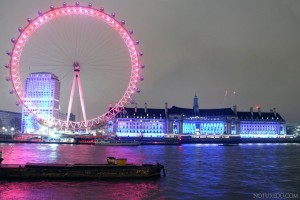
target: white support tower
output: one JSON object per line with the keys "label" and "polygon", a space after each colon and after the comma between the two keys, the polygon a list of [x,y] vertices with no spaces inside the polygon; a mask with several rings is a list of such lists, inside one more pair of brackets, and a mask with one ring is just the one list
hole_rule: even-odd
{"label": "white support tower", "polygon": [[[77,81],[79,92],[81,107],[84,121],[85,125],[84,127],[86,128],[87,126],[87,122],[85,106],[84,100],[81,83],[80,76],[80,66],[78,62],[74,62],[73,66],[74,68],[74,75],[72,85],[69,102],[68,108],[66,129],[68,129],[69,125],[69,120],[72,107],[74,95],[74,91],[76,86],[75,87],[75,82]],[[87,129],[86,130],[87,132]]]}

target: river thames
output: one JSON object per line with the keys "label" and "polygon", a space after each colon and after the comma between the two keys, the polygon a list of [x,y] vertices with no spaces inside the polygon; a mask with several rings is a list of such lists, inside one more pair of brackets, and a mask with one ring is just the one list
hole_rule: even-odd
{"label": "river thames", "polygon": [[0,149],[3,153],[4,164],[24,164],[28,162],[44,163],[105,163],[108,156],[113,156],[119,158],[127,158],[128,163],[154,163],[158,162],[164,164],[166,169],[166,177],[145,180],[77,181],[50,181],[18,182],[0,181],[0,199],[6,200],[11,199],[64,199],[68,200],[75,199],[83,200],[88,199],[125,199],[129,200],[148,199],[256,199],[266,199],[274,194],[288,195],[300,198],[300,144],[244,144],[237,146],[225,146],[198,144],[186,144],[179,146],[164,146],[144,145],[132,147],[121,147],[86,145],[31,144],[0,144]]}

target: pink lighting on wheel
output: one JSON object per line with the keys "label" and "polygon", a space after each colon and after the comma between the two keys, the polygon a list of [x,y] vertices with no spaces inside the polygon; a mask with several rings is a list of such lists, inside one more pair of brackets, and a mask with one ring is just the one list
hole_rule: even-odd
{"label": "pink lighting on wheel", "polygon": [[[115,30],[123,40],[123,41],[127,47],[131,64],[130,66],[131,72],[129,83],[123,95],[111,110],[109,116],[108,113],[101,114],[95,118],[91,119],[86,118],[85,107],[83,99],[83,92],[81,88],[80,75],[77,81],[80,95],[82,108],[84,115],[84,121],[80,122],[66,121],[55,119],[53,123],[60,128],[80,128],[89,126],[91,127],[96,125],[103,121],[106,121],[113,117],[123,110],[126,103],[130,102],[131,96],[135,92],[139,93],[141,89],[137,89],[138,80],[144,80],[144,77],[140,77],[141,70],[138,70],[145,67],[141,65],[139,58],[144,55],[137,47],[139,41],[132,38],[133,31],[130,31],[125,28],[125,20],[117,21],[115,18],[115,13],[108,14],[104,12],[104,8],[96,9],[92,7],[92,3],[85,6],[80,6],[79,2],[76,2],[74,6],[69,6],[64,2],[61,7],[56,8],[52,5],[50,6],[50,10],[45,12],[39,11],[37,15],[40,15],[33,20],[29,18],[27,20],[29,24],[24,28],[18,28],[20,34],[18,38],[12,41],[14,44],[12,52],[6,52],[11,58],[9,67],[10,73],[10,78],[12,83],[13,89],[19,100],[19,104],[23,104],[27,108],[26,101],[24,104],[24,91],[20,75],[20,62],[22,53],[27,41],[34,32],[47,23],[57,18],[69,15],[78,15],[89,16],[105,23]],[[42,116],[38,116],[36,109],[34,110],[29,110],[36,118],[43,119]],[[71,100],[71,95],[70,96],[70,102]],[[74,74],[75,77],[76,72]]]}

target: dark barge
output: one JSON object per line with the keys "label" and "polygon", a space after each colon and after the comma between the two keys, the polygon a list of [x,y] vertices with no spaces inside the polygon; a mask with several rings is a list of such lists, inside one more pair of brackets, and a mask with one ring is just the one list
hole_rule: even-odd
{"label": "dark barge", "polygon": [[108,157],[108,164],[58,164],[36,163],[28,163],[24,165],[8,164],[0,164],[0,180],[45,180],[62,180],[69,179],[67,180],[75,179],[90,180],[113,179],[131,179],[142,178],[159,177],[162,170],[165,176],[164,166],[158,163],[156,164],[144,164],[140,165],[128,164],[126,163],[126,159],[116,159],[113,157]]}

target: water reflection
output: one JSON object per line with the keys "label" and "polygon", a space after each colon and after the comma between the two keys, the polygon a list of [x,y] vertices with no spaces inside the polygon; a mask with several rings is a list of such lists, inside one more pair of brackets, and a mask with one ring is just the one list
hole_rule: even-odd
{"label": "water reflection", "polygon": [[7,200],[11,199],[16,200],[21,199],[66,199],[64,200],[73,199],[126,199],[130,200],[147,199],[164,199],[159,188],[159,182],[156,180],[149,180],[145,181],[103,181],[65,182],[0,182],[0,199]]}
{"label": "water reflection", "polygon": [[129,163],[142,163],[147,162],[147,158],[145,158],[143,153],[140,153],[142,149],[138,146],[127,147],[125,146],[115,146],[117,147],[109,146],[81,145],[73,145],[41,144],[0,144],[0,150],[3,152],[4,164],[24,164],[28,162],[37,163],[41,162],[52,163],[106,163],[106,157],[112,156],[119,158],[127,158]]}
{"label": "water reflection", "polygon": [[98,199],[197,199],[201,198],[214,199],[253,199],[253,193],[267,193],[282,192],[297,193],[300,186],[299,178],[300,170],[300,161],[299,157],[300,151],[299,144],[246,144],[230,147],[214,145],[196,145],[192,144],[179,146],[152,146],[118,147],[87,145],[64,145],[34,144],[0,144],[0,148],[3,152],[4,163],[48,162],[67,163],[105,163],[107,155],[122,158],[127,158],[129,163],[154,163],[159,162],[165,165],[167,177],[154,180],[118,181],[80,182],[0,182],[0,199],[62,199]]}

